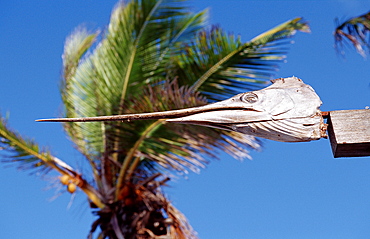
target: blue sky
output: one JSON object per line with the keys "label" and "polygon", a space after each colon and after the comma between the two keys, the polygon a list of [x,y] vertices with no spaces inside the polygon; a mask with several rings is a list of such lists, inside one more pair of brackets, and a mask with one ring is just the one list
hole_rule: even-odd
{"label": "blue sky", "polygon": [[[214,161],[199,174],[189,174],[186,179],[177,179],[166,191],[172,201],[188,218],[191,224],[203,239],[226,238],[369,238],[370,234],[370,157],[333,159],[328,139],[308,143],[280,143],[265,140],[262,152],[251,152],[253,160],[240,162],[226,156],[221,161]],[[60,124],[45,124],[33,122],[38,118],[57,116],[61,110],[61,102],[58,89],[61,71],[61,56],[65,38],[74,28],[82,23],[93,29],[103,27],[108,23],[111,10],[116,1],[16,1],[1,1],[0,74],[1,78],[0,97],[0,110],[1,114],[10,113],[10,125],[23,134],[33,138],[42,145],[48,145],[57,156],[78,168],[83,169],[82,158],[72,147],[63,132]],[[298,33],[289,51],[287,62],[281,65],[276,77],[298,76],[314,88],[323,101],[322,110],[363,109],[370,104],[370,69],[368,60],[364,60],[352,50],[346,51],[346,59],[339,58],[333,47],[333,32],[336,16],[341,19],[362,14],[370,10],[370,2],[337,0],[327,1],[228,1],[215,0],[211,1],[193,1],[194,10],[210,9],[210,23],[219,25],[227,31],[240,35],[245,41],[285,21],[302,15],[310,24],[312,34]],[[14,167],[6,167],[3,163],[0,167],[0,196],[0,230],[3,238],[85,238],[93,220],[82,193],[77,194],[71,207],[67,208],[71,199],[70,194],[66,193],[51,201],[58,192],[56,188],[46,189],[53,185],[54,174],[47,175],[43,180],[36,176],[17,171]]]}

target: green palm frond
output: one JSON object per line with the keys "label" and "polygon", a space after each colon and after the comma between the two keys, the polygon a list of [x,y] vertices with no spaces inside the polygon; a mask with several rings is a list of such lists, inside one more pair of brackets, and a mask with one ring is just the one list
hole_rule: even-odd
{"label": "green palm frond", "polygon": [[310,29],[307,23],[301,18],[295,18],[279,25],[257,36],[250,41],[257,45],[261,44],[263,45],[276,40],[284,39],[293,35],[298,31],[310,33]]}
{"label": "green palm frond", "polygon": [[53,169],[57,171],[62,174],[67,174],[74,173],[74,169],[62,161],[55,157],[45,148],[40,147],[39,145],[32,140],[21,136],[20,134],[10,129],[7,123],[6,119],[0,116],[0,150],[5,152],[1,154],[4,155],[6,159],[3,161],[14,163],[18,163],[20,169],[24,169],[37,170],[37,172],[42,172],[46,173]]}
{"label": "green palm frond", "polygon": [[344,54],[343,48],[345,43],[349,43],[353,45],[358,53],[365,58],[368,52],[364,49],[370,50],[370,43],[369,39],[370,33],[370,12],[357,17],[352,18],[338,25],[334,32],[335,42],[336,49],[342,54]]}
{"label": "green palm frond", "polygon": [[[167,69],[168,60],[173,48],[178,42],[200,29],[203,25],[206,12],[202,12],[194,14],[187,14],[187,8],[179,6],[177,1],[133,1],[127,4],[119,3],[113,11],[109,26],[102,40],[92,52],[85,58],[81,60],[75,74],[70,78],[66,78],[62,88],[63,99],[67,117],[74,117],[118,114],[122,113],[121,105],[140,92],[142,87],[155,81],[160,77],[165,77]],[[81,152],[93,161],[99,160],[100,155],[106,147],[105,125],[100,123],[82,124],[65,124],[66,130]],[[70,49],[67,42],[65,50]],[[75,38],[74,34],[70,38]],[[69,67],[64,64],[64,68]]]}
{"label": "green palm frond", "polygon": [[63,161],[52,155],[48,149],[40,147],[34,140],[22,136],[17,132],[11,129],[7,124],[7,119],[0,116],[0,150],[1,155],[4,159],[1,161],[9,163],[17,163],[19,169],[24,170],[32,170],[32,171],[42,175],[54,170],[61,174],[71,179],[75,185],[82,189],[92,202],[99,207],[103,206],[100,194],[70,166]]}
{"label": "green palm frond", "polygon": [[78,27],[67,39],[65,44],[64,55],[63,53],[64,77],[66,79],[70,79],[75,75],[78,64],[81,59],[86,52],[92,45],[95,41],[98,34],[96,33],[93,34],[89,33],[87,29],[83,27]]}
{"label": "green palm frond", "polygon": [[192,84],[193,90],[199,90],[208,97],[213,100],[221,100],[246,90],[255,89],[256,85],[260,84],[271,78],[276,71],[277,63],[281,62],[285,57],[287,52],[286,46],[291,43],[287,40],[297,31],[309,32],[309,26],[300,18],[296,18],[280,25],[256,37],[249,42],[243,44],[239,38],[227,34],[219,28],[214,28],[209,31],[200,32],[194,40],[190,44],[186,44],[177,60],[180,70],[178,73],[180,79],[186,79],[188,84]]}

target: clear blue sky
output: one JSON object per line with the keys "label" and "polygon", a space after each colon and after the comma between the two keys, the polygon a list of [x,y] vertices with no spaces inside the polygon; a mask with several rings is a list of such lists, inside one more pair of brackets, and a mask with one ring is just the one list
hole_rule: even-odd
{"label": "clear blue sky", "polygon": [[[240,162],[225,156],[221,161],[213,161],[200,175],[191,174],[185,179],[178,179],[166,192],[174,203],[187,217],[202,239],[247,238],[255,239],[264,238],[370,238],[370,157],[333,159],[328,139],[318,141],[307,143],[282,143],[265,141],[263,152],[252,152],[253,160]],[[108,22],[111,10],[116,1],[45,1],[15,1],[1,1],[0,27],[1,31],[0,46],[0,113],[10,112],[10,125],[22,133],[33,138],[43,145],[48,145],[57,156],[78,168],[82,169],[81,156],[74,150],[64,134],[60,124],[43,124],[34,122],[36,118],[57,116],[62,108],[58,88],[61,70],[61,56],[65,37],[81,22],[94,29],[105,26]],[[294,39],[295,43],[290,48],[286,64],[276,73],[276,77],[298,76],[315,89],[323,101],[322,110],[353,109],[362,109],[370,105],[370,64],[352,51],[347,51],[346,60],[339,59],[333,47],[334,19],[360,15],[370,10],[370,1],[232,1],[193,1],[194,10],[199,10],[210,7],[211,24],[218,24],[226,30],[240,35],[244,41],[287,20],[300,16],[304,17],[311,25],[312,34],[298,33]],[[77,195],[71,208],[67,209],[71,197],[67,192],[54,200],[49,200],[58,193],[56,189],[44,190],[53,185],[47,180],[55,180],[53,174],[46,176],[44,180],[12,168],[5,168],[3,163],[0,167],[0,230],[2,238],[30,239],[35,238],[86,238],[93,220],[82,193]]]}

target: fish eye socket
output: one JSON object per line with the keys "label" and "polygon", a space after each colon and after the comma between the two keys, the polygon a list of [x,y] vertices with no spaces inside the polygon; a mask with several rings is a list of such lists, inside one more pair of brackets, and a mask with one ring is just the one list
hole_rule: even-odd
{"label": "fish eye socket", "polygon": [[250,92],[246,93],[241,97],[241,100],[249,103],[254,103],[258,101],[258,97],[257,94]]}

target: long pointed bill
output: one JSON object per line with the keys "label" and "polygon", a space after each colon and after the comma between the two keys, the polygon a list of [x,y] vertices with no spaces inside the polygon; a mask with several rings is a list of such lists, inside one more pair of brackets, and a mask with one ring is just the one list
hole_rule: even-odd
{"label": "long pointed bill", "polygon": [[40,119],[35,121],[40,122],[85,122],[108,121],[126,121],[139,120],[162,119],[174,119],[178,118],[178,121],[173,122],[180,122],[183,117],[192,116],[196,117],[193,120],[197,121],[199,116],[207,116],[203,114],[208,112],[207,118],[211,118],[208,115],[214,113],[217,115],[221,115],[217,112],[231,111],[238,110],[249,111],[253,111],[253,108],[247,109],[244,104],[243,108],[240,104],[230,104],[231,99],[203,106],[190,108],[186,109],[175,110],[160,112],[149,113],[131,114],[123,115],[101,116],[94,117],[72,118],[60,118]]}

